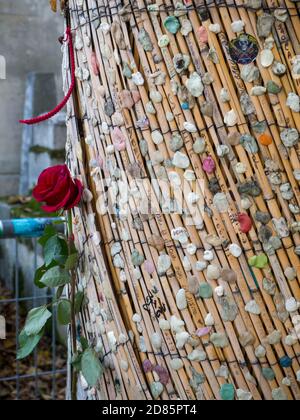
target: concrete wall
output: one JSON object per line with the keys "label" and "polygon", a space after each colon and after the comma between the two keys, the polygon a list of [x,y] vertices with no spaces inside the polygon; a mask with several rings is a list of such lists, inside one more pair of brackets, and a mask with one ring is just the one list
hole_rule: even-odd
{"label": "concrete wall", "polygon": [[[27,76],[29,72],[54,73],[57,77],[58,98],[62,97],[60,77],[61,67],[61,50],[57,39],[63,32],[63,17],[59,14],[55,15],[50,9],[48,0],[0,0],[0,57],[4,56],[6,63],[6,77],[4,81],[0,76],[0,197],[18,193],[20,169],[20,154],[22,135],[22,126],[17,122],[23,115],[23,111]],[[48,110],[47,97],[45,97],[44,110]]]}

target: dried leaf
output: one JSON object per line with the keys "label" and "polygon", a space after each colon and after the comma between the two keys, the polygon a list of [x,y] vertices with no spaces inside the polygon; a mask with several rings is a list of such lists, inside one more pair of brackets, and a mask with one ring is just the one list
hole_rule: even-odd
{"label": "dried leaf", "polygon": [[65,9],[66,5],[66,0],[60,0],[60,6],[62,13]]}

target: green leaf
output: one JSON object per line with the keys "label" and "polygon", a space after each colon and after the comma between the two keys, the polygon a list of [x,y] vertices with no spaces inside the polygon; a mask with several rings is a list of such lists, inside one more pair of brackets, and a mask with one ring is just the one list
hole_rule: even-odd
{"label": "green leaf", "polygon": [[51,318],[52,315],[45,305],[41,307],[32,309],[28,314],[25,325],[24,329],[25,333],[29,336],[33,336],[40,333],[40,332],[43,328],[47,322],[49,318]]}
{"label": "green leaf", "polygon": [[36,270],[34,279],[34,283],[37,287],[41,289],[47,287],[42,283],[40,281],[41,279],[47,270],[46,266],[44,265],[43,265]]}
{"label": "green leaf", "polygon": [[57,314],[58,322],[62,325],[66,325],[70,324],[71,320],[71,302],[65,298],[58,303],[57,310]]}
{"label": "green leaf", "polygon": [[92,387],[96,386],[97,383],[103,373],[103,368],[94,350],[90,349],[87,349],[83,354],[81,362],[82,373],[88,384]]}
{"label": "green leaf", "polygon": [[64,264],[68,257],[68,247],[66,241],[58,236],[58,234],[56,234],[56,235],[49,238],[45,244],[44,249],[44,254],[45,264],[47,267],[54,261],[60,264]]}
{"label": "green leaf", "polygon": [[24,329],[20,332],[19,339],[19,348],[17,354],[17,360],[21,360],[24,359],[30,355],[34,350],[39,343],[41,339],[44,334],[44,329],[41,330],[37,335],[29,336],[26,333]]}
{"label": "green leaf", "polygon": [[51,288],[53,288],[65,285],[69,283],[71,279],[70,280],[70,275],[68,271],[64,270],[59,267],[56,266],[48,270],[43,276],[40,281],[45,285]]}
{"label": "green leaf", "polygon": [[59,255],[61,256],[56,256],[56,257],[55,261],[58,262],[56,263],[62,267],[64,266],[68,257],[67,255]]}
{"label": "green leaf", "polygon": [[84,298],[84,292],[77,292],[75,298],[75,312],[76,314],[80,313],[82,306]]}
{"label": "green leaf", "polygon": [[49,267],[47,267],[44,265],[38,268],[36,271],[34,279],[34,284],[41,289],[46,287],[45,284],[41,283],[41,279],[48,270],[53,267],[57,266],[57,264],[56,262],[52,262]]}
{"label": "green leaf", "polygon": [[54,259],[55,261],[55,257],[61,255],[62,249],[61,243],[58,237],[57,236],[53,236],[49,238],[45,244],[44,248],[44,252],[45,266],[49,266]]}
{"label": "green leaf", "polygon": [[89,344],[87,339],[85,337],[81,336],[80,338],[80,342],[83,352],[89,348]]}
{"label": "green leaf", "polygon": [[65,265],[65,269],[68,270],[72,270],[77,267],[76,266],[78,261],[78,254],[76,251],[76,253],[69,255],[66,261]]}
{"label": "green leaf", "polygon": [[64,291],[65,286],[61,286],[57,288],[56,294],[56,298],[58,301],[61,297]]}
{"label": "green leaf", "polygon": [[82,357],[83,353],[77,353],[79,354],[75,354],[72,358],[72,359],[71,363],[74,368],[77,372],[81,372],[82,368],[81,370],[81,365]]}
{"label": "green leaf", "polygon": [[70,240],[69,246],[70,248],[70,255],[74,254],[78,254],[77,248],[76,247],[74,241]]}

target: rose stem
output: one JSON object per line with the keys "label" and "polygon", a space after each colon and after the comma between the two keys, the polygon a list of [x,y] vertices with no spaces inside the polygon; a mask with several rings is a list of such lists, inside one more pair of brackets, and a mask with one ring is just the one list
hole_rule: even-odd
{"label": "rose stem", "polygon": [[[76,289],[76,278],[74,268],[71,271],[71,297],[70,295],[71,301],[71,329],[72,343],[73,357],[77,354],[76,331],[75,299]],[[68,210],[68,242],[69,256],[72,252],[72,245],[74,240],[73,237],[72,211],[73,210]],[[76,369],[72,366],[72,380],[71,389],[72,387],[71,398],[73,400],[77,400],[77,374]]]}

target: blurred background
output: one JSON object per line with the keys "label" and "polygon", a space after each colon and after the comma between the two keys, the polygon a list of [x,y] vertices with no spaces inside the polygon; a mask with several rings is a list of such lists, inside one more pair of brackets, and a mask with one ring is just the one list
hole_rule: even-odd
{"label": "blurred background", "polygon": [[48,0],[0,0],[0,55],[4,57],[6,62],[6,79],[0,82],[1,95],[0,100],[0,128],[1,132],[0,153],[0,196],[18,194],[19,190],[22,137],[22,126],[17,122],[24,114],[26,83],[30,72],[51,74],[56,83],[56,92],[52,90],[53,83],[51,78],[48,82],[44,80],[45,91],[35,92],[36,96],[34,106],[38,112],[52,105],[56,98],[62,97],[60,78],[61,68],[61,52],[58,38],[63,32],[63,17],[50,11]]}
{"label": "blurred background", "polygon": [[35,269],[42,264],[42,259],[36,238],[1,238],[1,221],[14,218],[44,217],[40,208],[31,198],[31,191],[40,172],[47,167],[64,161],[65,129],[65,116],[63,112],[51,120],[35,127],[22,126],[18,121],[21,117],[29,118],[51,110],[63,97],[61,78],[62,53],[58,38],[64,33],[64,19],[59,13],[55,14],[51,11],[48,0],[0,0],[0,399],[65,399],[66,361],[65,332],[58,329],[55,319],[48,327],[48,334],[33,356],[26,361],[16,362],[17,337],[24,323],[28,309],[47,303],[51,298],[53,291],[39,293],[33,285]]}

